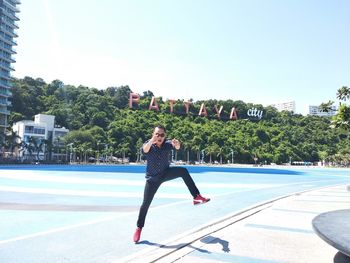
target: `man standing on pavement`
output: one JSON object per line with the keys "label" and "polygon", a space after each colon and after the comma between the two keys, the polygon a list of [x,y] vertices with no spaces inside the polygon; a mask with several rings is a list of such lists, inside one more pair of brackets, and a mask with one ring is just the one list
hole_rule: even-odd
{"label": "man standing on pavement", "polygon": [[165,139],[166,133],[165,127],[161,126],[156,126],[153,131],[152,138],[143,144],[142,149],[147,161],[146,172],[146,185],[145,185],[143,202],[140,208],[137,224],[137,228],[133,237],[134,242],[137,243],[140,239],[142,228],[144,227],[145,219],[147,212],[155,194],[162,183],[179,177],[183,179],[190,192],[193,197],[193,201],[194,205],[202,204],[211,200],[202,196],[199,191],[189,173],[187,169],[183,167],[170,167],[169,156],[172,149],[180,150],[180,143],[177,139],[167,140]]}

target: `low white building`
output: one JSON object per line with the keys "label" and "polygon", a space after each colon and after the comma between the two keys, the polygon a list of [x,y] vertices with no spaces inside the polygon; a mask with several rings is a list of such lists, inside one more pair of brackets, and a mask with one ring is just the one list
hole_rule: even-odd
{"label": "low white building", "polygon": [[337,112],[338,109],[337,108],[335,105],[332,105],[330,110],[328,112],[324,111],[321,110],[319,106],[315,106],[311,105],[309,107],[309,115],[324,117],[328,116],[329,117],[335,116]]}
{"label": "low white building", "polygon": [[296,111],[296,106],[295,101],[288,101],[290,102],[285,102],[273,104],[271,106],[276,108],[279,111],[289,111],[295,113]]}
{"label": "low white building", "polygon": [[[70,131],[63,127],[55,127],[55,116],[51,115],[39,114],[35,116],[34,121],[30,120],[24,120],[14,123],[12,128],[15,133],[19,136],[20,142],[24,143],[25,147],[21,147],[21,149],[15,154],[19,157],[23,159],[33,158],[34,159],[45,160],[45,154],[51,154],[51,160],[65,160],[66,156],[66,152],[62,152],[63,145],[64,146],[62,137],[66,135]],[[50,144],[51,146],[53,153],[47,153]],[[35,149],[34,144],[39,148],[39,150]]]}

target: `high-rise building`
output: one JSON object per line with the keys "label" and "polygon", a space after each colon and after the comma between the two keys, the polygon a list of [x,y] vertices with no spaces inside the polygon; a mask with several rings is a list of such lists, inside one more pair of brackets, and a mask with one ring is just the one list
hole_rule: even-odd
{"label": "high-rise building", "polygon": [[17,54],[12,47],[18,45],[14,39],[18,36],[15,31],[19,28],[18,27],[15,22],[20,20],[19,19],[16,14],[20,11],[17,7],[21,2],[17,0],[0,0],[0,133],[4,135],[5,128],[9,125],[7,120],[10,113],[8,107],[11,106],[11,102],[8,100],[12,94],[10,90],[11,88],[11,76],[10,72],[14,70],[11,64],[16,62],[11,55]]}
{"label": "high-rise building", "polygon": [[309,108],[309,115],[325,117],[327,116],[330,117],[336,115],[337,111],[337,107],[334,105],[332,105],[330,110],[328,111],[322,111],[322,109],[318,106],[310,105]]}
{"label": "high-rise building", "polygon": [[295,101],[291,101],[289,102],[285,102],[281,103],[273,104],[271,106],[276,108],[279,111],[289,111],[295,113],[296,110]]}

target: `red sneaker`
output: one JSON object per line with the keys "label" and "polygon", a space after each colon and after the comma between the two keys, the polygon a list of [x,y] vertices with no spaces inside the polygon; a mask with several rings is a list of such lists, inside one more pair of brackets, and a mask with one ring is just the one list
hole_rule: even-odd
{"label": "red sneaker", "polygon": [[199,194],[198,194],[196,198],[193,199],[194,206],[195,205],[197,205],[206,203],[210,201],[210,198],[206,198],[202,196]]}
{"label": "red sneaker", "polygon": [[137,243],[140,239],[142,228],[138,227],[135,232],[133,238],[134,242]]}

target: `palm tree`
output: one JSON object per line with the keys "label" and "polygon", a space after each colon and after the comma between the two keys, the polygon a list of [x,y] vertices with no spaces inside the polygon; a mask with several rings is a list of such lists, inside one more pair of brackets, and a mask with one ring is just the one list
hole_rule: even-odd
{"label": "palm tree", "polygon": [[141,152],[141,148],[143,144],[143,142],[141,138],[138,138],[137,142],[136,142],[137,158],[137,162],[141,162],[141,158],[142,154]]}
{"label": "palm tree", "polygon": [[42,152],[44,153],[44,161],[45,159],[46,145],[46,141],[48,140],[43,139],[39,139],[37,145],[37,150],[36,148],[37,152],[36,150],[37,154],[37,159],[39,162],[40,158],[39,156],[41,151]]}
{"label": "palm tree", "polygon": [[20,144],[20,139],[21,139],[17,133],[12,130],[12,128],[4,135],[5,140],[3,144],[5,148],[7,148],[11,153],[11,155],[12,157],[15,149],[16,148],[20,147],[21,143]]}
{"label": "palm tree", "polygon": [[217,156],[220,156],[220,164],[222,164],[222,159],[224,152],[225,154],[225,149],[222,145],[222,147],[219,147]]}
{"label": "palm tree", "polygon": [[36,137],[30,136],[27,142],[26,141],[22,141],[21,143],[21,147],[20,151],[23,151],[25,155],[26,154],[28,153],[29,155],[29,159],[32,160],[33,158],[33,153],[37,150],[38,144]]}
{"label": "palm tree", "polygon": [[346,86],[344,86],[339,89],[338,88],[337,95],[337,99],[347,101],[345,100],[350,99],[350,89]]}
{"label": "palm tree", "polygon": [[33,158],[33,153],[37,151],[39,151],[38,148],[39,145],[38,140],[36,137],[30,136],[28,141],[28,145],[27,149],[29,153],[29,156],[32,161]]}
{"label": "palm tree", "polygon": [[2,156],[0,157],[3,157],[5,145],[5,140],[4,142],[5,136],[0,130],[0,152]]}
{"label": "palm tree", "polygon": [[193,151],[197,152],[197,161],[200,162],[200,151],[202,148],[202,147],[201,143],[202,139],[199,135],[196,135],[191,139],[190,144],[192,145],[191,147]]}
{"label": "palm tree", "polygon": [[182,141],[182,146],[183,144],[185,152],[187,155],[187,163],[191,162],[190,161],[189,158],[190,160],[190,152],[191,148],[189,147],[191,147],[191,143],[188,141],[184,141],[183,143]]}
{"label": "palm tree", "polygon": [[[45,160],[47,160],[51,161],[52,158],[53,144],[51,140],[44,139],[43,141],[42,139],[42,142],[44,146],[44,155]],[[48,157],[47,159],[47,155],[48,153]]]}
{"label": "palm tree", "polygon": [[332,110],[332,106],[334,102],[330,100],[326,103],[321,103],[319,107],[320,110],[324,112],[328,112]]}
{"label": "palm tree", "polygon": [[208,145],[205,150],[206,150],[206,151],[209,155],[210,159],[209,162],[212,163],[212,154],[218,153],[219,151],[219,146],[215,143],[211,143],[213,144]]}

